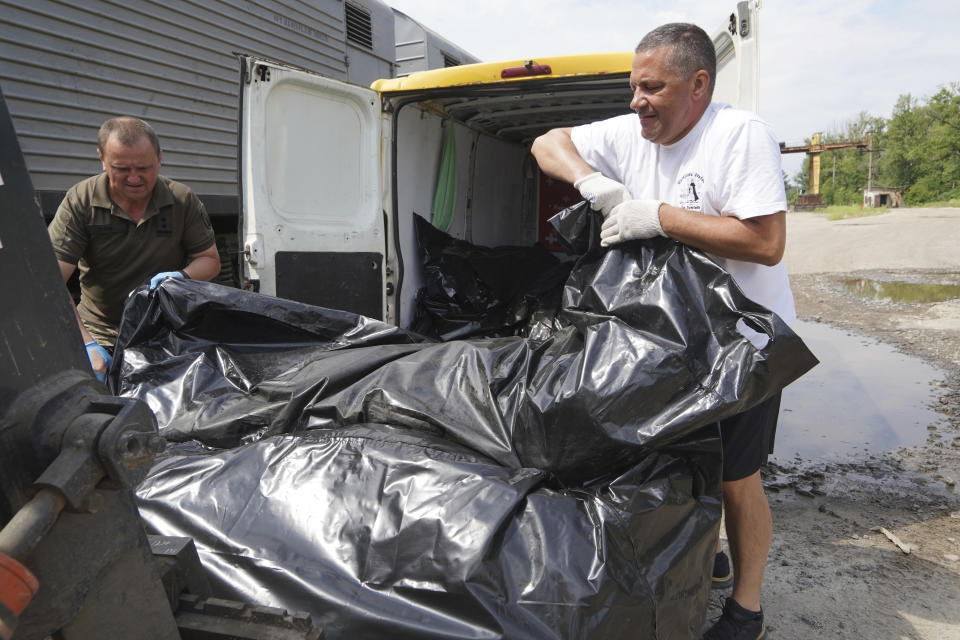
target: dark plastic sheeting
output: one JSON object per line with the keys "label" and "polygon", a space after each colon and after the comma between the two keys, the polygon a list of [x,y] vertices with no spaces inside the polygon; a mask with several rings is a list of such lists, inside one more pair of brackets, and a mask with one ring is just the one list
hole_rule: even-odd
{"label": "dark plastic sheeting", "polygon": [[[153,294],[142,290],[130,298],[121,328],[111,382],[121,395],[143,398],[157,413],[164,436],[184,443],[173,447],[138,490],[142,517],[159,534],[193,536],[221,596],[311,611],[330,637],[535,638],[697,637],[703,618],[720,509],[719,446],[713,421],[756,404],[809,369],[817,361],[778,317],[745,298],[727,274],[701,253],[663,238],[602,251],[596,246],[597,218],[580,207],[559,215],[557,228],[584,253],[565,284],[557,332],[545,339],[509,337],[435,343],[369,319],[201,283],[167,279]],[[736,329],[744,321],[768,337],[759,349]]]}
{"label": "dark plastic sheeting", "polygon": [[139,490],[140,511],[153,531],[194,538],[215,590],[220,596],[311,612],[329,638],[691,638],[703,620],[719,517],[718,440],[709,437],[651,453],[629,470],[593,485],[562,489],[552,486],[547,473],[526,467],[505,467],[447,440],[383,425],[357,425],[349,428],[273,437],[228,451],[190,455],[191,444],[178,445]]}
{"label": "dark plastic sheeting", "polygon": [[153,293],[142,287],[128,299],[119,331],[113,366],[108,379],[115,394],[143,399],[156,414],[161,432],[168,440],[181,441],[195,438],[210,446],[231,447],[269,435],[304,429],[309,421],[308,407],[316,400],[338,392],[395,359],[420,351],[421,337],[369,318],[202,282],[167,279]]}
{"label": "dark plastic sheeting", "polygon": [[517,335],[546,337],[554,328],[550,323],[560,308],[563,288],[573,265],[573,260],[562,261],[539,244],[526,247],[511,246],[491,248],[474,245],[440,231],[422,217],[414,215],[415,227],[422,254],[425,285],[417,295],[416,316],[412,329],[420,334],[445,341],[481,336],[486,337]]}

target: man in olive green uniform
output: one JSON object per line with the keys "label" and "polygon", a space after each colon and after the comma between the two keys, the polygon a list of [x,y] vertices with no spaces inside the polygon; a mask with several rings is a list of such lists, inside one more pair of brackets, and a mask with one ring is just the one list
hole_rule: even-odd
{"label": "man in olive green uniform", "polygon": [[105,121],[98,134],[98,153],[104,172],[84,180],[69,190],[48,230],[65,283],[79,266],[81,295],[77,317],[94,373],[103,380],[110,362],[109,348],[113,348],[126,297],[134,288],[149,281],[152,288],[167,277],[209,280],[219,274],[220,262],[210,221],[202,203],[188,187],[159,175],[161,154],[158,137],[150,125],[138,118],[120,117]]}

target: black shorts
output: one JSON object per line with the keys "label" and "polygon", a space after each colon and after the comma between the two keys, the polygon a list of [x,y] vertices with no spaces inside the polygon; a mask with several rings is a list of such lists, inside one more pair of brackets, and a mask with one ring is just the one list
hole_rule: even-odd
{"label": "black shorts", "polygon": [[782,393],[778,392],[763,402],[744,412],[719,421],[723,455],[723,481],[728,482],[748,477],[760,469],[767,461],[768,455],[773,452],[774,442]]}

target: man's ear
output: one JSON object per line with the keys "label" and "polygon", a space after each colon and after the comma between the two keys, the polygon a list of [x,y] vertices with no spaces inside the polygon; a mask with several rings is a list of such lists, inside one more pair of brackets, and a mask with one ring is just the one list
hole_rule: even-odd
{"label": "man's ear", "polygon": [[710,77],[708,71],[700,69],[694,74],[693,79],[692,92],[698,97],[709,94]]}

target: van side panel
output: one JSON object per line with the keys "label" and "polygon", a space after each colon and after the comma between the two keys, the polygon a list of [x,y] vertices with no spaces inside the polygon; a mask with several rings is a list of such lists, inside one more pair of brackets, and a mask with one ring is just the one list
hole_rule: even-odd
{"label": "van side panel", "polygon": [[[415,107],[409,106],[400,110],[397,123],[396,162],[397,214],[399,251],[402,256],[404,268],[400,302],[400,317],[395,319],[399,326],[408,327],[413,323],[415,295],[423,284],[422,261],[415,235],[413,214],[418,214],[429,221],[433,196],[436,185],[443,133],[441,118],[421,111]],[[457,146],[458,150],[467,138],[458,135]]]}
{"label": "van side panel", "polygon": [[470,225],[473,243],[484,246],[516,245],[520,246],[534,244],[537,240],[537,227],[534,205],[533,158],[527,146],[482,135],[478,137],[477,156],[473,178],[473,199]]}
{"label": "van side panel", "polygon": [[455,213],[449,233],[454,237],[484,246],[533,244],[537,238],[533,187],[535,174],[530,163],[529,147],[479,134],[462,125],[423,111],[415,106],[406,106],[399,111],[397,130],[397,194],[400,250],[404,264],[404,278],[401,290],[399,326],[409,327],[414,319],[416,294],[423,285],[422,257],[416,240],[412,214],[417,214],[429,220],[436,186],[445,126],[454,126],[458,184]]}

